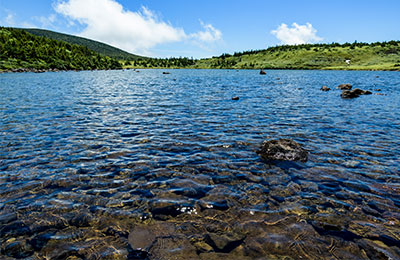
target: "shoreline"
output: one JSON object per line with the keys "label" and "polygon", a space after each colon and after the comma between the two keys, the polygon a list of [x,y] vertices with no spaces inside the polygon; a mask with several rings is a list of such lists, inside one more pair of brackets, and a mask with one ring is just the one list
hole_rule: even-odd
{"label": "shoreline", "polygon": [[[126,68],[116,69],[102,69],[82,70],[76,69],[72,70],[54,69],[43,69],[25,68],[5,69],[7,70],[0,69],[0,73],[27,73],[29,72],[34,73],[57,72],[64,72],[73,71],[77,72],[82,71],[96,71],[119,70],[145,70],[149,69],[170,70],[192,69],[199,70],[260,70],[260,68],[214,68],[184,67],[178,68],[180,67],[172,68],[156,67],[152,68],[146,67],[139,67],[135,68],[127,67]],[[330,71],[389,71],[400,72],[400,68],[398,69],[379,69],[357,68],[262,68],[265,70],[275,71],[276,70],[290,70],[292,71],[297,70],[301,70]]]}

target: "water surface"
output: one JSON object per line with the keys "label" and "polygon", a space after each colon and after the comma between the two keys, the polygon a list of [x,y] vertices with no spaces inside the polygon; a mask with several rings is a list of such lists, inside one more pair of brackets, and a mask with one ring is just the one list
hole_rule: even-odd
{"label": "water surface", "polygon": [[[305,71],[268,71],[266,76],[259,75],[258,71],[210,70],[170,70],[171,74],[164,76],[160,70],[118,71],[0,74],[0,236],[2,257],[41,259],[130,259],[138,258],[167,259],[400,259],[400,72]],[[264,140],[292,138],[310,152],[308,162],[267,164],[256,153]],[[355,87],[371,91],[375,94],[352,99],[341,99],[336,86],[342,83],[351,83]],[[328,93],[319,90],[324,84],[332,88]],[[234,95],[241,99],[231,100]]]}

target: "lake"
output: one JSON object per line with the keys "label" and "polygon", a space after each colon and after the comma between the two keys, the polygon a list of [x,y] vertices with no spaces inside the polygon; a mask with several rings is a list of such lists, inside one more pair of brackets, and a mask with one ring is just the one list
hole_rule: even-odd
{"label": "lake", "polygon": [[[255,70],[168,70],[170,74],[162,74],[163,70],[96,71],[0,74],[0,241],[2,257],[40,259],[156,259],[400,259],[400,73],[368,71],[267,71],[267,75],[261,75]],[[300,143],[309,153],[308,162],[264,162],[257,153],[264,141],[288,138]],[[374,93],[353,99],[342,99],[337,86],[343,82]],[[319,89],[325,84],[332,90],[325,93]]]}

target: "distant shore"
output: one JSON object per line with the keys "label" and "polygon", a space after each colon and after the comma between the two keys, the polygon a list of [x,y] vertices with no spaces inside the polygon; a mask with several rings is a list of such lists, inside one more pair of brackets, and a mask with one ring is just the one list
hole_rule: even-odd
{"label": "distant shore", "polygon": [[[196,67],[174,68],[165,68],[159,67],[149,68],[139,67],[135,68],[128,67],[120,69],[107,69],[101,70],[103,69],[85,70],[73,70],[51,69],[43,69],[23,68],[9,69],[5,70],[0,68],[0,73],[29,73],[27,72],[35,73],[54,72],[58,72],[77,71],[75,72],[84,71],[96,71],[117,70],[146,70],[148,69],[167,70],[194,69],[201,70],[209,69],[216,70],[260,70],[253,68],[249,69],[247,68],[243,69],[229,68],[208,68]],[[335,70],[340,71],[400,71],[400,69],[378,69],[358,67],[356,68],[337,68],[333,67],[331,68],[319,68],[321,69],[313,68],[264,68],[264,70],[304,70],[327,71],[331,71]]]}

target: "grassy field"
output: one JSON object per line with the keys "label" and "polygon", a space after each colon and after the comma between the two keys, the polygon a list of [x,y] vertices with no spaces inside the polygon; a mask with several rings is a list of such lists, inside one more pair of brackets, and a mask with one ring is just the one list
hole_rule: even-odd
{"label": "grassy field", "polygon": [[380,43],[366,44],[362,43],[346,44],[341,45],[337,44],[304,45],[292,46],[282,46],[272,47],[265,50],[244,52],[245,53],[236,53],[232,55],[226,54],[216,57],[198,60],[193,67],[198,68],[221,68],[244,69],[312,69],[335,70],[400,70],[400,42],[393,41],[386,43]]}

